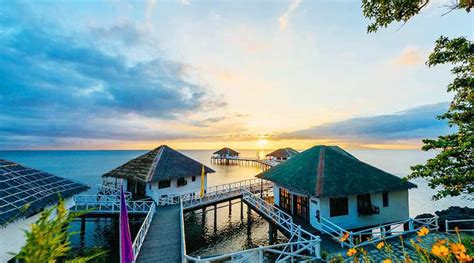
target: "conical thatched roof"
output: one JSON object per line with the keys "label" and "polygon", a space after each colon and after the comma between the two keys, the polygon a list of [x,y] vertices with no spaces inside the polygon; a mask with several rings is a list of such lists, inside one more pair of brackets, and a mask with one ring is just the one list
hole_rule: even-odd
{"label": "conical thatched roof", "polygon": [[358,194],[402,190],[416,187],[416,185],[379,169],[361,161],[337,146],[315,146],[303,152],[302,152],[290,159],[256,176],[274,182],[279,185],[300,193],[320,197],[329,197],[355,195]]}
{"label": "conical thatched roof", "polygon": [[299,152],[295,150],[292,148],[286,147],[288,148],[281,148],[274,151],[266,155],[267,156],[269,156],[277,158],[290,158],[294,156],[299,153]]}
{"label": "conical thatched roof", "polygon": [[44,172],[26,167],[10,161],[0,159],[0,227],[3,225],[21,218],[27,217],[36,214],[48,206],[57,203],[60,197],[64,199],[72,197],[73,195],[87,190],[89,186],[64,178],[60,177]]}
{"label": "conical thatched roof", "polygon": [[[201,175],[203,164],[165,145],[163,145],[155,149],[136,158],[131,160],[124,164],[104,174],[103,177],[110,177],[131,179],[145,182],[156,181],[187,176],[196,176]],[[206,166],[204,166],[206,174],[215,172],[214,170]]]}
{"label": "conical thatched roof", "polygon": [[213,153],[214,154],[225,155],[234,156],[238,156],[239,154],[240,153],[236,151],[227,147],[225,147]]}

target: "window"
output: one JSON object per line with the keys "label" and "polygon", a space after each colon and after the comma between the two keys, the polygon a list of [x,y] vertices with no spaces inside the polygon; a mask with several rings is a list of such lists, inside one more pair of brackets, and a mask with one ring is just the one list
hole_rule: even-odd
{"label": "window", "polygon": [[166,188],[170,187],[171,183],[171,181],[169,180],[161,180],[160,182],[159,180],[158,187],[159,189]]}
{"label": "window", "polygon": [[389,193],[387,192],[383,192],[383,207],[388,207],[389,205]]}
{"label": "window", "polygon": [[184,177],[181,177],[177,179],[177,187],[183,186],[187,185],[187,179],[186,181]]}
{"label": "window", "polygon": [[283,188],[279,188],[279,198],[280,196],[279,202],[279,206],[283,209],[287,211],[291,211],[291,195],[288,190]]}
{"label": "window", "polygon": [[348,197],[339,197],[337,198],[330,198],[330,216],[333,217],[337,216],[348,215]]}
{"label": "window", "polygon": [[357,204],[358,214],[361,215],[369,215],[378,214],[379,212],[379,208],[372,205],[371,201],[371,197],[370,194],[363,194],[361,195],[357,195]]}
{"label": "window", "polygon": [[192,176],[192,180],[193,182],[196,181],[196,176]]}
{"label": "window", "polygon": [[308,197],[297,195],[293,195],[294,205],[294,213],[298,216],[304,219],[308,220],[309,216],[307,215],[309,215],[308,210],[309,212],[309,206]]}

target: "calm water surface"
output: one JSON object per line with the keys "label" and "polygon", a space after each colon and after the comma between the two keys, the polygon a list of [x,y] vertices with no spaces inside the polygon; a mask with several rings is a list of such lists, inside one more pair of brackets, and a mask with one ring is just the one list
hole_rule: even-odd
{"label": "calm water surface", "polygon": [[[214,225],[214,210],[206,211],[204,219],[201,211],[190,212],[185,215],[186,235],[186,242],[188,253],[195,255],[209,255],[220,254],[263,245],[269,244],[268,223],[255,213],[251,212],[251,221],[247,216],[245,204],[242,219],[239,202],[235,201],[229,214],[229,206],[217,209],[217,224]],[[102,174],[147,151],[0,151],[0,158],[18,162],[24,165],[81,182],[91,186],[90,192],[94,192],[96,184],[100,183]],[[412,150],[353,150],[349,152],[361,160],[394,174],[398,176],[404,176],[410,172],[410,166],[423,162],[435,154]],[[116,222],[111,219],[89,219],[86,223],[86,230],[84,235],[77,234],[71,240],[76,252],[95,247],[102,247],[111,252],[107,258],[108,262],[117,262],[118,236]],[[217,172],[210,175],[208,179],[209,186],[253,178],[261,171],[257,166],[224,165],[210,164],[210,157],[213,151],[207,150],[184,150],[183,153],[213,168]],[[423,180],[414,180],[418,188],[410,190],[410,213],[412,217],[422,213],[431,213],[437,210],[444,209],[452,205],[467,206],[472,206],[470,201],[459,198],[448,198],[435,202],[430,199],[435,191],[429,188]],[[251,157],[264,156],[266,151],[242,150],[240,155]],[[132,233],[138,231],[141,221],[137,218],[132,225]],[[73,231],[80,231],[81,224],[80,220],[73,223],[71,227]],[[286,239],[280,232],[277,237],[279,242]]]}

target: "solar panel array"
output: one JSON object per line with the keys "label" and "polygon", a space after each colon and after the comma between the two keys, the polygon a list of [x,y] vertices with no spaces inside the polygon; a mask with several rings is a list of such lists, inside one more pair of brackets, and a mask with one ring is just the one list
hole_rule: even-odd
{"label": "solar panel array", "polygon": [[37,170],[25,167],[16,163],[0,159],[0,225],[10,222],[19,218],[32,215],[40,211],[47,206],[57,202],[60,196],[63,198],[67,198],[77,193],[87,190],[87,186],[70,180]]}

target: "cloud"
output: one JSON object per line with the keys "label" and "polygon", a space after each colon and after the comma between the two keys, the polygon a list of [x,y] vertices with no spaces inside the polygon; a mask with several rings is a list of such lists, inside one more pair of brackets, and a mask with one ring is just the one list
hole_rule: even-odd
{"label": "cloud", "polygon": [[425,54],[417,48],[408,47],[403,50],[401,54],[393,60],[394,65],[405,66],[414,66],[419,65],[424,63],[425,58]]}
{"label": "cloud", "polygon": [[284,14],[283,14],[278,18],[279,26],[280,30],[284,30],[287,28],[291,14],[298,8],[302,1],[303,0],[291,0],[290,4]]}
{"label": "cloud", "polygon": [[324,124],[301,130],[279,135],[278,139],[328,139],[345,140],[363,142],[385,142],[393,140],[409,140],[435,137],[441,134],[445,134],[449,132],[449,128],[446,122],[436,119],[437,116],[443,113],[448,109],[449,103],[439,103],[437,104],[424,105],[392,114],[369,117],[354,118],[338,122]]}
{"label": "cloud", "polygon": [[7,7],[8,12],[0,12],[0,146],[13,144],[12,139],[30,141],[35,137],[47,143],[46,139],[72,138],[117,139],[125,140],[142,139],[167,139],[188,136],[177,132],[170,133],[149,124],[175,120],[181,115],[213,107],[225,106],[225,102],[212,100],[207,88],[188,81],[186,73],[189,67],[185,64],[151,55],[146,61],[138,61],[131,59],[124,53],[106,49],[91,35],[98,34],[116,36],[119,40],[131,45],[140,40],[140,32],[128,25],[121,25],[103,29],[94,29],[88,35],[63,29],[57,24],[35,19],[31,14],[18,14],[25,11],[12,4]]}

